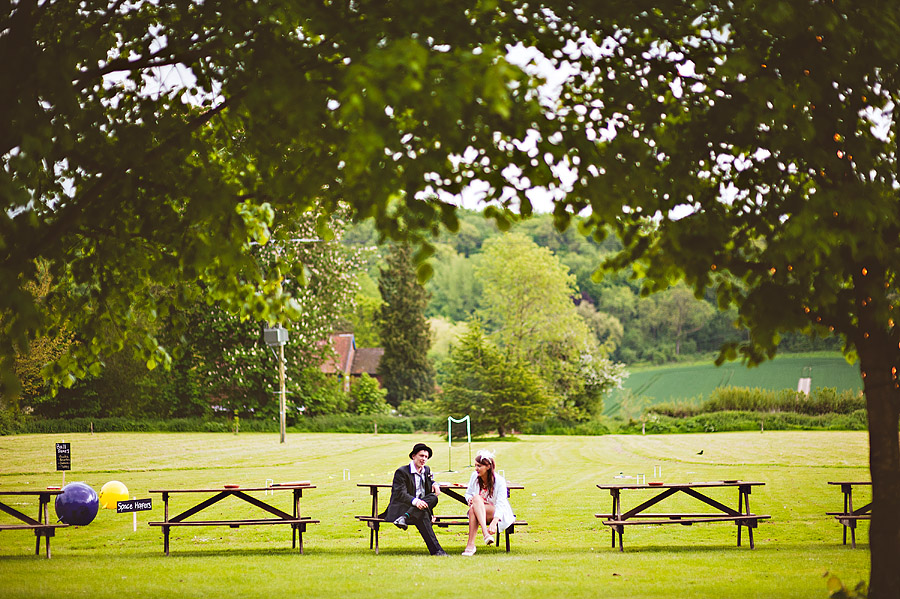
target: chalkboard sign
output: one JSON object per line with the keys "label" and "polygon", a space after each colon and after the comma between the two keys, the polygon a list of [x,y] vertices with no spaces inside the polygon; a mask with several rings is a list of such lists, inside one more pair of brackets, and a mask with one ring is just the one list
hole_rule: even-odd
{"label": "chalkboard sign", "polygon": [[60,443],[56,443],[56,467],[57,471],[67,471],[71,470],[71,458],[70,443],[66,442],[62,442]]}
{"label": "chalkboard sign", "polygon": [[152,509],[152,501],[149,499],[137,499],[118,501],[117,504],[117,513],[121,513],[143,511],[148,511]]}

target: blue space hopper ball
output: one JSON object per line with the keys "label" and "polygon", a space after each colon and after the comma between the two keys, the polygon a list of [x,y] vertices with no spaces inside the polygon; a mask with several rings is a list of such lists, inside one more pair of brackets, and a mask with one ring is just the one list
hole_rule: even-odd
{"label": "blue space hopper ball", "polygon": [[89,485],[79,482],[69,483],[64,487],[61,494],[57,495],[55,502],[55,511],[60,521],[66,524],[83,526],[91,523],[99,511],[99,499],[97,494]]}

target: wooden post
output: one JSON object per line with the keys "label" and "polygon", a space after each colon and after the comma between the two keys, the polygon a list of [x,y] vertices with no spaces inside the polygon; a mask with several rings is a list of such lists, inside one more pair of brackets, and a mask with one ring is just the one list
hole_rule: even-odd
{"label": "wooden post", "polygon": [[286,416],[286,403],[285,380],[284,355],[284,346],[283,344],[279,346],[279,375],[280,397],[280,443],[285,443]]}

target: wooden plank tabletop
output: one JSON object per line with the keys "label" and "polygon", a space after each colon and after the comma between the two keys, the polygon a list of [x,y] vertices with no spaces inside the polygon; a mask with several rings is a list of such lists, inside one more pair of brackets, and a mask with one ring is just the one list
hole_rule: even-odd
{"label": "wooden plank tabletop", "polygon": [[598,488],[606,490],[615,489],[658,489],[709,488],[730,487],[753,486],[764,486],[765,482],[752,482],[736,480],[734,481],[715,481],[684,483],[660,483],[656,484],[652,483],[634,484],[625,483],[619,484],[596,484]]}
{"label": "wooden plank tabletop", "polygon": [[228,492],[251,491],[270,491],[281,490],[304,489],[315,489],[316,485],[306,484],[293,485],[283,484],[278,484],[267,487],[245,487],[241,486],[231,487],[218,487],[191,489],[165,489],[149,490],[148,493],[209,493]]}

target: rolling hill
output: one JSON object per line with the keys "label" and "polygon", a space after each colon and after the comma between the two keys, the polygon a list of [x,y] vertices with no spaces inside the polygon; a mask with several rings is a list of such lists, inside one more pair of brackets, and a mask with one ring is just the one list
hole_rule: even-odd
{"label": "rolling hill", "polygon": [[604,416],[614,416],[620,413],[623,401],[639,402],[643,408],[657,403],[685,401],[702,401],[708,398],[710,392],[717,387],[734,386],[778,390],[787,388],[796,390],[800,377],[811,377],[811,389],[828,387],[840,390],[862,390],[862,379],[857,365],[848,363],[841,354],[787,354],[753,368],[749,368],[738,362],[730,362],[717,367],[711,362],[634,369],[624,384],[625,393],[617,391],[604,401]]}

